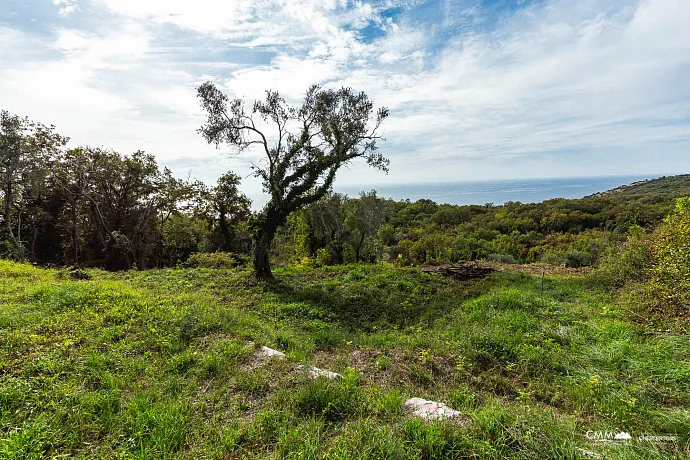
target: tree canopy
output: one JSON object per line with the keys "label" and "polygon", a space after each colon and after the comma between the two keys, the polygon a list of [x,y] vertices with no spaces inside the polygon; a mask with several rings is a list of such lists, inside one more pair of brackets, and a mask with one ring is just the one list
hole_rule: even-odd
{"label": "tree canopy", "polygon": [[185,260],[194,252],[211,251],[245,252],[248,236],[246,228],[250,210],[250,201],[239,190],[239,177],[228,172],[220,178],[217,186],[210,188],[199,182],[176,178],[169,169],[159,167],[153,155],[140,151],[127,155],[103,148],[84,147],[67,149],[67,139],[56,132],[54,128],[2,111],[0,117],[0,256],[44,264],[96,266],[114,270],[131,268],[172,265]]}

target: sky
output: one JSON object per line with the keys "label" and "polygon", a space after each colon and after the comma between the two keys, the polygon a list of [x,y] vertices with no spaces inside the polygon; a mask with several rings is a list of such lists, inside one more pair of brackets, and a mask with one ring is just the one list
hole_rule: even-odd
{"label": "sky", "polygon": [[196,131],[205,119],[194,90],[203,81],[213,80],[232,98],[261,99],[266,89],[278,90],[288,102],[297,104],[311,83],[334,89],[345,86],[368,93],[376,105],[390,108],[379,150],[391,160],[389,175],[355,162],[340,174],[335,186],[373,188],[377,185],[521,178],[690,173],[690,1],[684,0],[86,0],[3,0],[0,4],[0,108],[57,127],[58,132],[71,138],[71,145],[104,146],[125,154],[144,149],[181,177],[198,178],[210,184],[229,169],[243,176],[243,187],[254,200],[261,200],[261,184],[250,176],[250,164],[261,159],[259,150],[237,154],[229,148],[208,146]]}

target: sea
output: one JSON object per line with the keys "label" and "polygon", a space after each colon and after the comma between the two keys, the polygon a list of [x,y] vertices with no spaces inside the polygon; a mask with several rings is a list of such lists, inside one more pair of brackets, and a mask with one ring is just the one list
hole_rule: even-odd
{"label": "sea", "polygon": [[421,199],[429,199],[439,204],[469,205],[474,204],[482,205],[490,203],[498,205],[508,202],[534,203],[554,198],[580,198],[635,182],[654,178],[658,176],[633,175],[628,176],[584,177],[562,178],[538,178],[437,183],[403,184],[386,184],[367,186],[346,186],[336,187],[336,191],[355,198],[362,191],[376,190],[379,197],[415,201]]}

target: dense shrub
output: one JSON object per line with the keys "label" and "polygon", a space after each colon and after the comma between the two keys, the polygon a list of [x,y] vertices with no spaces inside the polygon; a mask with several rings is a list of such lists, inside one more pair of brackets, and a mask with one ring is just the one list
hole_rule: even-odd
{"label": "dense shrub", "polygon": [[333,257],[332,252],[331,254],[330,248],[321,248],[317,250],[316,255],[314,262],[314,266],[320,267],[328,265],[331,265]]}
{"label": "dense shrub", "polygon": [[514,264],[518,263],[517,261],[512,255],[508,254],[490,254],[487,256],[487,260],[497,262],[509,264]]}
{"label": "dense shrub", "polygon": [[215,252],[213,253],[193,253],[187,260],[186,265],[190,267],[215,268],[229,268],[236,267],[240,262],[235,254],[224,252]]}
{"label": "dense shrub", "polygon": [[653,257],[650,245],[650,237],[641,227],[631,227],[627,241],[619,245],[608,248],[598,269],[594,274],[594,278],[597,282],[610,288],[621,287],[630,282],[640,282],[648,279],[653,262]]}
{"label": "dense shrub", "polygon": [[572,250],[567,252],[566,257],[565,266],[571,268],[578,268],[583,267],[590,266],[592,262],[590,255],[582,251],[576,250]]}
{"label": "dense shrub", "polygon": [[654,257],[654,265],[652,271],[654,285],[658,287],[660,299],[664,299],[675,307],[679,307],[686,312],[690,311],[690,199],[684,198],[677,201],[675,212],[664,220],[662,224],[653,235],[651,247]]}
{"label": "dense shrub", "polygon": [[531,263],[537,262],[570,267],[598,267],[605,258],[609,264],[626,248],[622,244],[630,233],[639,228],[652,229],[672,210],[673,197],[685,195],[690,188],[690,175],[634,185],[618,191],[580,199],[553,199],[538,203],[509,202],[502,205],[481,205],[459,206],[435,203],[429,200],[397,201],[382,199],[372,194],[358,198],[350,198],[335,194],[316,204],[309,210],[294,213],[279,231],[273,244],[271,256],[276,266],[293,264],[318,266],[358,262],[373,263],[379,260],[389,260],[400,266],[459,262],[463,260],[495,259],[499,255],[511,256],[508,262]]}
{"label": "dense shrub", "polygon": [[563,251],[550,251],[542,254],[539,260],[540,262],[551,265],[562,266],[566,264],[566,253]]}
{"label": "dense shrub", "polygon": [[636,283],[643,283],[634,291],[639,292],[639,298],[630,300],[648,313],[670,317],[687,315],[690,310],[690,199],[678,199],[674,213],[668,216],[656,230],[649,234],[639,227],[632,227],[627,241],[615,249],[608,250],[599,268],[594,274],[594,280],[610,288],[617,288]]}

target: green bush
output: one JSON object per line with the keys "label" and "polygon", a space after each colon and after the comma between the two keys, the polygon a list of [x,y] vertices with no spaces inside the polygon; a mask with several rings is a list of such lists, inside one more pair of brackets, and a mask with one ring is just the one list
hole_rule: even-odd
{"label": "green bush", "polygon": [[678,199],[675,212],[666,218],[658,229],[652,236],[652,250],[655,262],[652,271],[653,281],[659,290],[660,297],[686,311],[690,310],[690,198]]}
{"label": "green bush", "polygon": [[331,265],[333,256],[328,248],[321,248],[317,250],[315,259],[313,264],[317,267],[320,267],[328,265]]}
{"label": "green bush", "polygon": [[367,237],[364,242],[361,249],[360,256],[361,260],[372,263],[383,258],[383,252],[384,248],[380,241],[375,238],[371,237]]}
{"label": "green bush", "polygon": [[487,260],[495,262],[503,263],[508,264],[516,264],[519,262],[512,255],[508,254],[490,254],[487,256]]}
{"label": "green bush", "polygon": [[232,268],[239,265],[239,261],[235,254],[227,252],[215,252],[211,253],[197,253],[191,254],[187,260],[185,265],[191,267],[214,268]]}
{"label": "green bush", "polygon": [[356,258],[356,254],[355,250],[352,245],[351,245],[347,243],[343,245],[343,262],[346,264],[355,263],[357,262]]}
{"label": "green bush", "polygon": [[539,258],[540,262],[551,265],[562,266],[566,264],[566,254],[561,251],[548,251],[550,252],[543,253],[540,259]]}
{"label": "green bush", "polygon": [[576,250],[571,250],[566,253],[566,257],[565,266],[571,268],[579,268],[589,266],[591,265],[591,259],[590,255],[582,251]]}
{"label": "green bush", "polygon": [[604,254],[598,269],[593,273],[594,280],[600,284],[609,288],[621,287],[631,282],[641,282],[647,280],[650,276],[653,259],[649,235],[640,227],[631,227],[627,241],[622,244],[610,247]]}
{"label": "green bush", "polygon": [[386,245],[391,246],[396,244],[397,240],[395,234],[395,230],[393,226],[389,224],[379,227],[378,234],[378,238]]}
{"label": "green bush", "polygon": [[650,234],[638,227],[632,227],[627,242],[615,250],[609,250],[605,255],[600,267],[594,274],[594,279],[605,286],[612,288],[620,287],[634,283],[644,283],[635,290],[637,297],[633,301],[641,305],[649,312],[663,316],[683,316],[690,310],[690,198],[678,199],[674,213],[668,216],[656,230]]}

